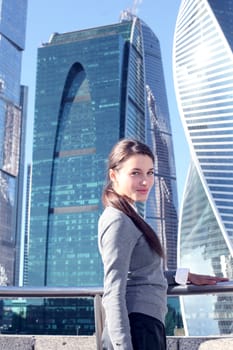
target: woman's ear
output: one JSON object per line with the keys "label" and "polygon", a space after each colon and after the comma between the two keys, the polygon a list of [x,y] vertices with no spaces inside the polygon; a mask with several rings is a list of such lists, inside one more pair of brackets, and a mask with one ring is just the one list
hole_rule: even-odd
{"label": "woman's ear", "polygon": [[109,172],[109,176],[110,180],[114,183],[116,180],[116,174],[114,170],[112,169],[110,169]]}

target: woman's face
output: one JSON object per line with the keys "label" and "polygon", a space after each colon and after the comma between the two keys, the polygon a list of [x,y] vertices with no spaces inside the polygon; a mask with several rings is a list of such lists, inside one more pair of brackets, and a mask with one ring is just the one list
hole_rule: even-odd
{"label": "woman's face", "polygon": [[145,155],[138,154],[132,156],[127,160],[121,164],[118,170],[114,169],[110,169],[109,175],[113,185],[114,190],[120,195],[124,195],[131,199],[133,202],[137,201],[142,202],[146,201],[149,193],[154,183],[154,165],[152,160],[149,156]]}

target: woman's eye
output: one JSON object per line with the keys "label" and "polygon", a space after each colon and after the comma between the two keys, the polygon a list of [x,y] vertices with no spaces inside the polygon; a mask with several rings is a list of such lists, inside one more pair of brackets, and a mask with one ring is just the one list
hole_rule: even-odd
{"label": "woman's eye", "polygon": [[154,171],[150,171],[149,170],[148,175],[152,175],[150,176],[154,175]]}
{"label": "woman's eye", "polygon": [[135,176],[139,175],[139,172],[135,171],[136,172],[132,172],[132,174],[130,175]]}

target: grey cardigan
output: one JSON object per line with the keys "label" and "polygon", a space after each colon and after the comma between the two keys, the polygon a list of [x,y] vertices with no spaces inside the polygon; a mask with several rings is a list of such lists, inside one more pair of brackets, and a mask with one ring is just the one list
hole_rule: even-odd
{"label": "grey cardigan", "polygon": [[164,273],[162,265],[162,260],[149,246],[142,232],[138,229],[130,218],[122,212],[112,207],[106,207],[99,220],[98,229],[98,243],[104,267],[104,288],[103,303],[109,335],[114,348],[118,350],[133,350],[131,341],[130,330],[128,315],[132,312],[138,312],[146,314],[156,318],[164,323],[165,316],[167,311],[167,284],[174,283],[173,277],[176,272],[172,271]]}

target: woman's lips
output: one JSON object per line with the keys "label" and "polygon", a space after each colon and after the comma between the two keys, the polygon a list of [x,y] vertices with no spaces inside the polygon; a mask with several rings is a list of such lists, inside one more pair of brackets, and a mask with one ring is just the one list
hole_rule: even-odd
{"label": "woman's lips", "polygon": [[147,194],[148,192],[148,190],[146,189],[139,189],[136,191],[143,194]]}

